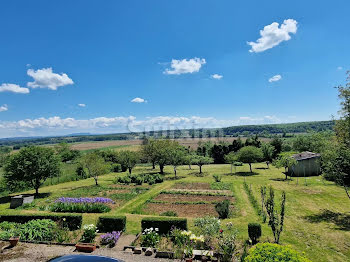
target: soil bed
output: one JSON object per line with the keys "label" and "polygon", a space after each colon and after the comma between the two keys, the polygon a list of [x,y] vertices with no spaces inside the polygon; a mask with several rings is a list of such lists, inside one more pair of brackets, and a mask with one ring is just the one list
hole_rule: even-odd
{"label": "soil bed", "polygon": [[218,202],[227,199],[232,201],[233,199],[232,197],[228,196],[216,196],[196,195],[182,195],[176,194],[178,195],[172,194],[160,194],[153,200],[163,201],[170,202],[168,203],[181,202],[196,202],[200,201],[211,202]]}
{"label": "soil bed", "polygon": [[215,205],[213,204],[180,204],[164,203],[158,204],[160,203],[149,203],[145,206],[145,210],[146,210],[151,213],[160,214],[167,211],[174,211],[176,212],[178,216],[185,217],[201,217],[210,215],[211,216],[217,216],[217,213],[215,209]]}
{"label": "soil bed", "polygon": [[183,183],[179,182],[181,183],[177,183],[171,188],[176,189],[191,189],[191,190],[195,189],[199,190],[200,189],[205,189],[209,190],[210,188],[210,184],[208,183]]}

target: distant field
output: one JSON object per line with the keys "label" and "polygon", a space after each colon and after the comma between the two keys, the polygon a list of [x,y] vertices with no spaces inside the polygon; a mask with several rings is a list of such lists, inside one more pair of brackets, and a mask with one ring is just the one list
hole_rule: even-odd
{"label": "distant field", "polygon": [[[124,149],[133,150],[137,150],[142,143],[142,140],[113,140],[109,141],[96,141],[90,142],[72,143],[72,149],[80,150],[82,151],[96,149],[105,149],[109,148],[115,150],[120,150]],[[238,138],[236,137],[223,137],[219,138],[214,137],[210,138],[188,138],[174,139],[182,145],[186,147],[190,147],[193,149],[197,149],[199,142],[204,143],[210,141],[214,143],[217,142],[223,141],[231,143]],[[258,138],[262,141],[269,141],[269,138]],[[246,138],[240,138],[245,142]]]}

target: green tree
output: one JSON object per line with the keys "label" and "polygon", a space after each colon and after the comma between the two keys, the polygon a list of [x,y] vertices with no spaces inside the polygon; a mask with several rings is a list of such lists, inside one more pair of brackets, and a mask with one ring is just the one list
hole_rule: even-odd
{"label": "green tree", "polygon": [[251,164],[254,163],[261,161],[263,157],[263,153],[262,153],[261,149],[253,146],[247,146],[242,148],[238,151],[237,156],[238,161],[249,164],[251,174],[253,172]]}
{"label": "green tree", "polygon": [[278,154],[280,154],[282,151],[283,141],[282,139],[278,137],[274,137],[272,141],[269,143],[274,147],[274,151],[273,158],[276,158]]}
{"label": "green tree", "polygon": [[70,145],[68,143],[64,142],[62,142],[54,147],[54,148],[56,152],[60,157],[62,162],[66,162],[74,160],[80,156],[80,151],[76,150],[72,150]]}
{"label": "green tree", "polygon": [[12,150],[12,148],[10,147],[5,146],[1,146],[0,149],[0,167],[4,166],[6,162],[9,157]]}
{"label": "green tree", "polygon": [[173,143],[172,147],[170,148],[169,155],[169,164],[173,166],[175,177],[177,176],[177,166],[181,165],[185,163],[186,152],[184,147],[181,146],[177,143]]}
{"label": "green tree", "polygon": [[123,170],[127,169],[129,172],[129,174],[131,174],[133,169],[139,161],[140,159],[140,157],[138,153],[133,151],[126,150],[124,151],[120,151],[118,155],[118,161],[121,165]]}
{"label": "green tree", "polygon": [[53,149],[49,148],[34,146],[30,146],[22,149],[17,153],[11,156],[10,157],[4,168],[5,172],[4,176],[6,180],[9,187],[11,187],[18,182],[22,182],[36,190],[35,191],[36,195],[38,195],[38,191],[40,187],[45,181],[47,178],[52,177],[58,176],[60,172],[60,163],[59,159],[55,153]]}
{"label": "green tree", "polygon": [[235,162],[237,162],[237,158],[238,158],[237,154],[234,152],[230,152],[229,154],[225,155],[225,162],[231,165],[231,174],[233,173],[232,169]]}
{"label": "green tree", "polygon": [[278,168],[285,168],[285,180],[287,180],[288,172],[289,174],[289,169],[293,166],[297,164],[297,161],[291,156],[295,153],[291,152],[284,152],[286,153],[281,153],[278,158],[274,163],[274,165]]}
{"label": "green tree", "polygon": [[214,160],[212,158],[203,156],[198,156],[198,155],[194,157],[193,163],[198,166],[199,166],[200,172],[201,175],[202,173],[202,166],[205,165],[213,163]]}
{"label": "green tree", "polygon": [[143,158],[151,163],[152,163],[152,168],[155,169],[155,165],[157,161],[156,148],[157,143],[156,143],[154,139],[144,139],[141,151],[141,154]]}
{"label": "green tree", "polygon": [[109,167],[104,160],[98,153],[99,152],[92,152],[84,155],[81,159],[81,163],[83,167],[87,169],[89,177],[93,177],[95,181],[96,187],[98,184],[98,179],[100,175],[103,175],[109,172],[110,168]]}
{"label": "green tree", "polygon": [[282,192],[280,208],[278,213],[275,206],[274,194],[274,190],[271,185],[269,188],[269,194],[270,195],[266,196],[266,189],[261,190],[262,194],[264,194],[262,198],[264,199],[264,205],[269,218],[269,225],[273,233],[274,238],[275,242],[275,243],[279,244],[280,236],[283,230],[285,213],[285,207],[286,195],[284,191]]}
{"label": "green tree", "polygon": [[269,164],[272,162],[275,148],[270,144],[266,143],[262,143],[261,148],[263,155],[264,162],[265,160],[268,168],[269,168]]}
{"label": "green tree", "polygon": [[159,165],[161,174],[164,174],[164,169],[165,165],[169,164],[170,160],[170,155],[171,149],[174,145],[174,143],[178,143],[167,139],[164,139],[160,140],[155,140],[154,150],[155,158],[155,162]]}

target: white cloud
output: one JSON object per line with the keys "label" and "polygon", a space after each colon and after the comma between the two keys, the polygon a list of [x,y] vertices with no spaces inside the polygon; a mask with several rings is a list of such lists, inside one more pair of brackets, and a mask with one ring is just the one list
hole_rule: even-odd
{"label": "white cloud", "polygon": [[33,88],[47,88],[51,90],[57,90],[57,88],[62,86],[74,84],[73,80],[69,78],[67,74],[63,73],[61,74],[53,73],[52,68],[42,68],[44,69],[32,70],[34,69],[29,69],[27,70],[27,74],[33,78],[35,82],[29,82],[28,81],[27,86]]}
{"label": "white cloud", "polygon": [[86,104],[82,103],[78,104],[79,107],[86,107]]}
{"label": "white cloud", "polygon": [[265,26],[263,30],[260,30],[261,37],[255,42],[247,42],[247,44],[251,46],[250,52],[254,52],[256,53],[265,51],[276,46],[282,42],[287,41],[291,39],[290,33],[295,34],[297,31],[297,21],[293,19],[286,19],[280,27],[278,22],[274,22],[269,25]]}
{"label": "white cloud", "polygon": [[131,102],[136,103],[143,103],[148,102],[146,100],[142,98],[137,97],[133,99],[132,98]]}
{"label": "white cloud", "polygon": [[29,93],[29,89],[27,88],[20,87],[19,85],[7,83],[4,83],[0,85],[0,92],[9,92],[25,94]]}
{"label": "white cloud", "polygon": [[176,75],[190,73],[194,73],[199,71],[202,65],[206,64],[206,61],[203,57],[202,59],[198,58],[193,58],[188,60],[186,59],[180,60],[172,59],[171,64],[171,69],[167,68],[163,73],[165,74],[172,75]]}
{"label": "white cloud", "polygon": [[223,78],[223,75],[217,74],[213,74],[212,76],[211,74],[211,78],[221,80],[219,79]]}
{"label": "white cloud", "polygon": [[3,112],[8,110],[8,106],[5,104],[1,106],[0,107],[0,112]]}
{"label": "white cloud", "polygon": [[47,118],[26,119],[17,121],[0,121],[0,137],[27,136],[40,136],[59,135],[82,132],[97,133],[137,132],[157,130],[174,130],[181,129],[204,128],[226,127],[228,126],[254,124],[268,124],[285,122],[274,116],[253,117],[245,116],[231,120],[217,119],[213,117],[206,117],[192,116],[188,117],[182,116],[166,116],[148,117],[139,121],[133,116],[124,117],[120,116],[114,117],[102,117],[87,119],[63,118],[55,116]]}
{"label": "white cloud", "polygon": [[344,67],[341,66],[337,67],[337,70],[342,70],[343,68]]}
{"label": "white cloud", "polygon": [[271,83],[272,82],[276,82],[282,79],[281,75],[276,75],[270,78],[269,79],[268,81]]}

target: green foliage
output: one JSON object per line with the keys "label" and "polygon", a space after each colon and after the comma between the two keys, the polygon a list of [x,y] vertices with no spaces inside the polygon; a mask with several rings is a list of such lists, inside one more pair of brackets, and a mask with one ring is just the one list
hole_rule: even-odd
{"label": "green foliage", "polygon": [[72,150],[69,144],[65,142],[62,142],[60,143],[54,147],[54,148],[56,152],[59,156],[62,162],[66,162],[71,161],[77,159],[80,155],[80,151],[76,150]]}
{"label": "green foliage", "polygon": [[38,214],[31,214],[9,215],[1,215],[0,218],[0,222],[11,222],[23,224],[28,222],[32,220],[45,219],[49,219],[58,223],[63,227],[67,227],[71,230],[76,230],[81,228],[82,220],[82,215],[72,214],[45,214],[42,213]]}
{"label": "green foliage", "polygon": [[283,230],[284,222],[285,211],[285,207],[286,195],[284,191],[282,193],[280,208],[279,213],[277,211],[275,207],[274,194],[274,190],[271,185],[269,188],[269,193],[266,197],[266,190],[262,190],[262,195],[264,202],[265,208],[269,218],[269,225],[273,233],[274,239],[276,244],[277,243],[278,244],[280,239],[280,235]]}
{"label": "green foliage", "polygon": [[166,211],[160,214],[160,216],[163,216],[176,217],[178,216],[176,212],[174,211],[168,210],[170,211]]}
{"label": "green foliage", "polygon": [[11,155],[5,166],[4,170],[5,170],[4,176],[10,189],[16,189],[17,183],[22,183],[35,189],[37,194],[40,187],[47,178],[52,177],[58,176],[60,171],[59,163],[59,159],[51,148],[47,148],[34,146],[32,146],[21,149],[18,153]]}
{"label": "green foliage", "polygon": [[95,181],[95,184],[98,185],[98,177],[109,172],[110,168],[109,167],[105,161],[98,153],[99,152],[92,152],[84,155],[81,160],[81,165],[82,163],[83,167],[87,169],[89,177],[93,177]]}
{"label": "green foliage", "polygon": [[215,182],[220,183],[222,179],[222,176],[215,174],[213,176]]}
{"label": "green foliage", "polygon": [[82,179],[88,178],[87,177],[87,175],[85,171],[83,166],[82,165],[78,165],[76,169],[76,174],[77,178]]}
{"label": "green foliage", "polygon": [[233,189],[232,184],[233,183],[219,182],[213,182],[215,183],[211,183],[210,188],[213,190],[231,190]]}
{"label": "green foliage", "polygon": [[204,235],[206,237],[213,237],[217,235],[218,235],[221,225],[221,223],[219,219],[214,217],[210,217],[208,216],[206,217],[201,218],[197,218],[194,220],[194,224],[198,231],[200,235]]}
{"label": "green foliage", "polygon": [[299,262],[312,262],[304,256],[287,246],[282,246],[277,244],[265,243],[260,243],[256,245],[256,246],[249,250],[248,256],[243,260],[246,262],[271,262],[278,261]]}
{"label": "green foliage", "polygon": [[50,204],[49,210],[52,212],[57,212],[78,213],[103,213],[108,212],[112,209],[110,207],[104,204],[100,203],[67,203],[57,202],[51,205]]}
{"label": "green foliage", "polygon": [[261,216],[264,223],[265,223],[266,219],[266,215],[264,211],[260,205],[259,204],[252,190],[245,181],[243,184],[244,189],[248,196],[248,198],[250,202],[257,214],[257,215]]}
{"label": "green foliage", "polygon": [[158,228],[159,230],[159,234],[168,234],[174,228],[180,229],[183,230],[187,230],[187,219],[183,218],[177,218],[167,217],[169,218],[161,217],[146,217],[141,220],[141,225],[142,231],[143,231],[148,228]]}
{"label": "green foliage", "polygon": [[279,154],[277,159],[275,160],[273,164],[278,168],[285,168],[285,172],[286,180],[288,174],[289,168],[294,167],[292,166],[297,165],[297,161],[291,156],[295,153],[291,152],[287,152]]}
{"label": "green foliage", "polygon": [[158,183],[162,183],[164,180],[163,176],[159,174],[146,174],[130,175],[129,173],[129,175],[121,177],[118,177],[116,181],[117,183],[126,184],[134,183],[138,185],[142,185],[143,181],[145,183],[151,184],[150,185]]}
{"label": "green foliage", "polygon": [[150,228],[148,229],[144,229],[141,236],[141,246],[146,247],[156,247],[160,241],[161,238],[159,234],[158,233],[158,228]]}
{"label": "green foliage", "polygon": [[129,174],[133,173],[132,172],[132,170],[139,161],[140,160],[140,156],[137,152],[126,150],[122,150],[124,151],[120,151],[117,156],[118,162],[120,163],[123,170],[129,170]]}
{"label": "green foliage", "polygon": [[99,231],[100,232],[104,233],[116,231],[125,231],[126,227],[126,216],[100,216],[97,223],[97,227]]}
{"label": "green foliage", "polygon": [[117,173],[122,171],[122,169],[121,164],[115,163],[111,165],[111,172],[113,172]]}
{"label": "green foliage", "polygon": [[254,163],[261,161],[263,158],[263,154],[260,148],[259,148],[252,146],[245,146],[238,151],[237,156],[238,161],[245,163],[248,163],[250,167],[250,171],[252,172],[251,164]]}
{"label": "green foliage", "polygon": [[202,166],[205,165],[212,163],[213,163],[213,159],[209,157],[201,156],[197,156],[199,155],[195,156],[193,160],[193,164],[197,165],[198,167],[199,165],[200,171],[200,175],[202,172]]}
{"label": "green foliage", "polygon": [[221,202],[218,202],[215,206],[215,208],[218,214],[220,219],[225,219],[229,217],[230,213],[230,201],[226,199]]}
{"label": "green foliage", "polygon": [[261,225],[258,223],[249,223],[248,226],[248,233],[249,237],[251,240],[253,244],[255,244],[257,243],[259,238],[260,238],[262,234]]}
{"label": "green foliage", "polygon": [[275,150],[274,146],[273,146],[270,144],[266,143],[262,143],[261,148],[263,155],[263,160],[266,161],[271,162],[274,156],[274,152]]}
{"label": "green foliage", "polygon": [[231,262],[233,258],[237,246],[236,241],[237,243],[236,237],[237,239],[237,230],[233,227],[232,223],[228,223],[227,228],[226,230],[221,231],[218,241],[218,250],[221,254],[220,259],[220,261],[225,262]]}
{"label": "green foliage", "polygon": [[80,241],[84,243],[94,243],[97,231],[97,229],[95,225],[94,224],[90,224],[88,225],[84,225],[83,228],[83,233],[81,238]]}
{"label": "green foliage", "polygon": [[20,226],[19,230],[19,234],[20,238],[24,240],[35,241],[49,241],[53,240],[55,236],[54,232],[57,227],[56,223],[49,219],[39,219],[37,220],[32,220]]}

